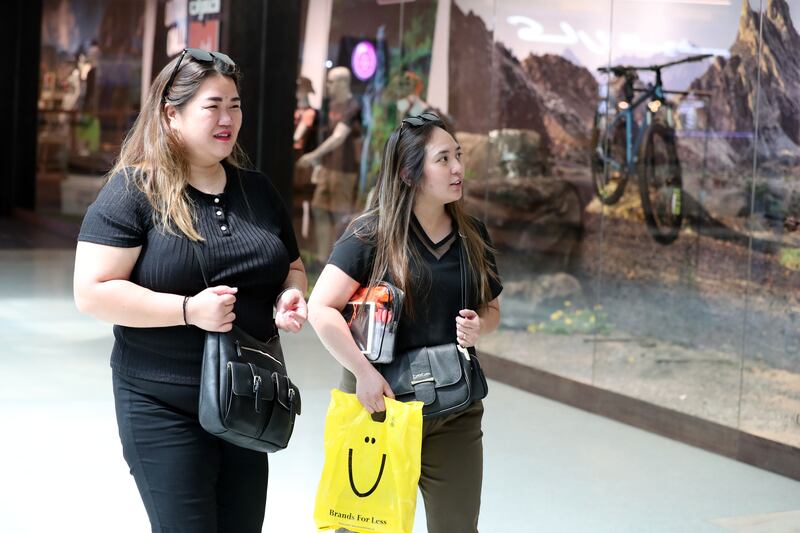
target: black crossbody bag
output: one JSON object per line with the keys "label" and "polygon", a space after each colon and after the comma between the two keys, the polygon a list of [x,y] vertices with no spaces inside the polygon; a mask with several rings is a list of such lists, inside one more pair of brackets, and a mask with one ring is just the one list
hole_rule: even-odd
{"label": "black crossbody bag", "polygon": [[[423,418],[433,418],[457,413],[466,409],[473,403],[486,397],[488,390],[486,379],[474,349],[463,348],[456,342],[407,350],[397,355],[391,363],[383,365],[376,365],[394,393],[397,400],[405,402],[414,400],[423,402]],[[464,258],[463,243],[459,237],[459,255],[462,302],[462,308],[467,309],[467,268]]]}
{"label": "black crossbody bag", "polygon": [[[300,414],[301,402],[299,389],[289,379],[278,334],[265,342],[258,340],[235,325],[230,332],[206,332],[205,344],[202,365],[199,401],[199,418],[201,426],[208,432],[235,445],[260,452],[274,452],[286,448],[293,431],[295,416]],[[204,259],[197,243],[192,242],[205,284],[209,286]]]}

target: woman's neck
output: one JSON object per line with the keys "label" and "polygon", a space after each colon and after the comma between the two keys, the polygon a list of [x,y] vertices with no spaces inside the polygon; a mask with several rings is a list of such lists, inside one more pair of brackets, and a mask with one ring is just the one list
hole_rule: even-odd
{"label": "woman's neck", "polygon": [[226,175],[223,167],[220,162],[210,165],[200,165],[190,164],[190,172],[189,183],[195,188],[203,192],[210,194],[219,194],[224,191],[226,183]]}
{"label": "woman's neck", "polygon": [[428,236],[434,242],[438,242],[439,238],[446,236],[452,229],[452,219],[446,211],[443,205],[430,205],[422,203],[415,203],[413,209],[413,213]]}

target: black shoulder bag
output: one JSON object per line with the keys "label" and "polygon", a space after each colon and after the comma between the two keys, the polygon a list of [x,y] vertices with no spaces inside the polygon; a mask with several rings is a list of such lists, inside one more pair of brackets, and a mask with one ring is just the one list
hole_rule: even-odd
{"label": "black shoulder bag", "polygon": [[[202,427],[211,434],[236,445],[261,452],[274,452],[286,448],[293,431],[295,416],[301,412],[301,402],[299,390],[288,377],[279,337],[277,334],[266,342],[256,339],[234,325],[231,331],[225,333],[207,332],[202,364],[199,404],[199,419]],[[197,243],[192,242],[206,286],[209,286],[204,259]]]}
{"label": "black shoulder bag", "polygon": [[[488,392],[487,383],[474,349],[466,349],[455,342],[446,344],[409,350],[401,353],[390,364],[376,365],[392,389],[397,400],[406,402],[415,400],[423,402],[423,418],[433,418],[460,412],[466,409],[474,402],[485,398]],[[467,309],[467,267],[464,259],[463,242],[459,238],[459,254],[462,304],[462,308]]]}

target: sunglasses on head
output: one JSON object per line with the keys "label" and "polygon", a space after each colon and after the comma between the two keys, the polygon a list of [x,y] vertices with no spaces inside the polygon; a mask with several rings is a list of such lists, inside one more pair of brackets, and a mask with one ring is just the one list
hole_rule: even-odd
{"label": "sunglasses on head", "polygon": [[162,95],[162,99],[166,100],[169,91],[173,84],[184,58],[187,54],[197,61],[202,62],[213,62],[215,58],[235,68],[235,63],[230,57],[223,53],[219,52],[211,52],[196,48],[185,48],[182,52],[166,84]]}
{"label": "sunglasses on head", "polygon": [[421,126],[426,123],[431,122],[441,122],[441,118],[437,115],[431,112],[426,112],[416,116],[408,117],[402,120],[402,125],[408,125],[412,127],[417,127]]}

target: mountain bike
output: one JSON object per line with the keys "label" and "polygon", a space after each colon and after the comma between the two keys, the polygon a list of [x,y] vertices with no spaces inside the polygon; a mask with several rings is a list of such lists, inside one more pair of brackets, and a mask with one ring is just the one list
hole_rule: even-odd
{"label": "mountain bike", "polygon": [[[616,103],[614,114],[608,108],[609,98],[602,99],[594,119],[591,146],[591,171],[595,191],[602,204],[613,205],[619,201],[631,176],[638,176],[639,190],[647,227],[652,237],[661,244],[671,244],[678,236],[683,219],[681,166],[678,158],[672,104],[666,100],[665,95],[689,95],[689,92],[664,90],[661,71],[675,65],[703,60],[713,55],[702,54],[663,64],[639,67],[621,65],[597,68],[599,72],[623,78],[622,99]],[[634,87],[642,70],[655,73],[655,81],[644,87]],[[644,113],[637,114],[642,118],[637,122],[636,109],[646,106]]]}

